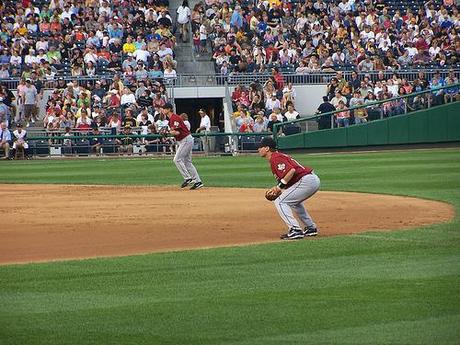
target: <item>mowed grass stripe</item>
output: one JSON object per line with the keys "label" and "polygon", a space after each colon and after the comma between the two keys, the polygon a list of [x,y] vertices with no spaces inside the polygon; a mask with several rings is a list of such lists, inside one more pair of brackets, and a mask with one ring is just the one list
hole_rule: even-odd
{"label": "mowed grass stripe", "polygon": [[[33,319],[29,329],[43,329],[67,335],[67,331],[81,341],[106,322],[109,330],[114,321],[118,326],[106,335],[109,340],[116,336],[120,344],[137,338],[129,330],[136,325],[144,331],[136,335],[141,342],[156,334],[171,335],[166,338],[177,343],[188,343],[190,334],[205,337],[198,342],[211,343],[219,338],[224,344],[226,339],[238,340],[246,344],[248,335],[257,343],[258,339],[266,340],[268,333],[276,339],[285,336],[289,339],[291,334],[305,334],[294,343],[312,343],[307,335],[359,328],[379,329],[380,324],[432,319],[435,315],[455,315],[459,304],[448,303],[459,281],[445,268],[443,256],[448,256],[448,262],[459,260],[444,252],[436,261],[428,250],[429,244],[420,244],[416,255],[400,264],[406,244],[385,243],[381,249],[371,242],[368,249],[365,240],[355,245],[346,238],[326,240],[329,250],[324,256],[319,241],[311,242],[313,249],[305,256],[305,242],[293,245],[291,260],[279,262],[280,257],[271,255],[270,261],[260,260],[258,253],[264,258],[267,251],[262,246],[223,250],[226,255],[209,269],[205,263],[221,250],[210,250],[192,264],[193,252],[126,258],[130,262],[113,271],[122,260],[92,260],[72,264],[82,269],[81,280],[72,273],[69,280],[64,269],[60,281],[51,280],[52,284],[64,284],[55,292],[46,292],[47,281],[36,283],[30,278],[30,284],[22,282],[23,304],[9,314],[9,320]],[[88,333],[79,331],[70,321],[90,320]],[[56,330],[45,323],[57,317],[63,318]],[[60,265],[46,263],[42,268],[51,270]],[[84,271],[92,268],[102,274],[87,275]],[[455,328],[441,338],[448,340]],[[272,245],[275,254],[280,246]],[[185,268],[174,271],[176,265]],[[439,297],[441,286],[445,294]],[[227,327],[216,327],[223,322]],[[431,301],[436,300],[438,305],[432,305]],[[376,247],[379,254],[373,256]],[[270,327],[270,321],[278,323]],[[338,337],[335,343],[342,343]],[[133,267],[134,275],[128,268]]]}
{"label": "mowed grass stripe", "polygon": [[[0,267],[0,343],[8,344],[324,344],[457,344],[459,339],[460,303],[460,231],[457,217],[453,222],[409,231],[377,232],[308,241],[114,258]],[[460,200],[460,150],[427,151],[317,156],[296,154],[298,161],[312,165],[321,177],[324,190],[350,190],[418,196],[451,202],[458,213]],[[40,174],[40,180],[52,183],[90,183],[94,180],[127,184],[142,180],[141,184],[176,184],[180,179],[171,161],[141,159],[128,161],[118,160],[97,161],[85,160],[51,162],[33,161],[31,165],[0,164],[1,182],[25,182],[11,175],[21,172],[31,182]],[[274,182],[266,162],[259,157],[196,158],[195,163],[209,186],[265,187]],[[47,181],[42,174],[44,169],[52,172]],[[67,175],[73,170],[79,172],[71,180]]]}

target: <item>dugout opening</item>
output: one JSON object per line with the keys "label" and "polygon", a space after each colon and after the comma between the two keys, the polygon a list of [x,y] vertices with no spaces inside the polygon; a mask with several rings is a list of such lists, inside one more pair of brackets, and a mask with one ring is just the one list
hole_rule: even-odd
{"label": "dugout opening", "polygon": [[211,125],[219,128],[219,132],[224,130],[223,98],[187,98],[185,99],[175,99],[176,111],[177,114],[180,114],[184,112],[188,114],[190,124],[192,133],[196,131],[199,126],[201,118],[198,112],[201,107],[206,111],[209,116],[211,120]]}

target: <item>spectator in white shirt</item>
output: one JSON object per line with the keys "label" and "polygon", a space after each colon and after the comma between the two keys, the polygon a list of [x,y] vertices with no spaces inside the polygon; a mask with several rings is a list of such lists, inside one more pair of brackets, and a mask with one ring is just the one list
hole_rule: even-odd
{"label": "spectator in white shirt", "polygon": [[110,9],[108,2],[104,0],[100,8],[99,9],[99,14],[106,16],[111,16],[112,12],[111,7]]}
{"label": "spectator in white shirt", "polygon": [[414,47],[412,42],[408,42],[407,45],[408,45],[406,49],[408,52],[410,58],[412,58],[418,53],[418,49],[415,47]]}
{"label": "spectator in white shirt", "polygon": [[277,99],[276,94],[277,93],[273,93],[271,97],[266,100],[266,102],[265,106],[268,111],[273,111],[274,108],[280,108],[281,105],[279,100]]}
{"label": "spectator in white shirt", "polygon": [[167,47],[165,43],[162,43],[160,46],[160,48],[157,53],[162,63],[166,56],[170,55],[171,57],[173,56],[173,52],[171,48]]}
{"label": "spectator in white shirt", "polygon": [[148,58],[151,55],[149,51],[146,50],[146,46],[144,45],[142,45],[140,49],[138,49],[132,53],[135,58],[137,62],[141,61],[145,64],[147,64]]}
{"label": "spectator in white shirt", "polygon": [[136,104],[136,101],[135,96],[128,87],[125,87],[123,91],[123,96],[122,94],[120,103],[122,107],[125,106],[127,106],[131,104]]}
{"label": "spectator in white shirt", "polygon": [[345,104],[347,104],[347,100],[338,90],[337,92],[336,90],[335,95],[331,100],[330,103],[336,108],[341,101]]}
{"label": "spectator in white shirt", "polygon": [[97,55],[94,48],[89,48],[87,53],[84,56],[84,61],[87,65],[90,62],[94,63],[92,64],[94,65],[98,64],[97,63],[98,56]]}
{"label": "spectator in white shirt", "polygon": [[64,9],[61,14],[60,17],[61,22],[65,19],[63,18],[68,18],[70,22],[71,19],[72,11],[71,12],[69,4],[65,4],[64,7]]}
{"label": "spectator in white shirt", "polygon": [[163,76],[163,78],[166,79],[173,79],[177,77],[177,74],[175,70],[169,65],[164,69]]}
{"label": "spectator in white shirt", "polygon": [[362,60],[358,65],[358,70],[361,71],[373,71],[374,69],[374,64],[370,57],[366,57],[366,59]]}
{"label": "spectator in white shirt", "polygon": [[441,50],[439,46],[437,41],[435,39],[432,43],[432,45],[429,49],[429,53],[431,58],[434,59]]}
{"label": "spectator in white shirt", "polygon": [[373,40],[375,37],[375,35],[373,31],[371,31],[369,26],[365,26],[365,27],[364,31],[361,31],[360,36],[361,39],[365,42],[372,38]]}
{"label": "spectator in white shirt", "polygon": [[350,2],[346,0],[341,0],[343,1],[339,3],[338,6],[340,10],[340,12],[344,14],[351,11],[351,6]]}
{"label": "spectator in white shirt", "polygon": [[198,112],[201,117],[200,124],[201,125],[197,128],[196,133],[204,132],[208,132],[210,131],[211,123],[210,117],[207,114],[204,109],[200,109]]}
{"label": "spectator in white shirt", "polygon": [[35,55],[35,50],[31,49],[30,49],[28,54],[24,57],[24,62],[25,64],[30,66],[31,65],[34,63],[39,63],[39,61]]}
{"label": "spectator in white shirt", "polygon": [[287,110],[284,114],[284,118],[285,117],[287,121],[292,121],[300,118],[300,117],[299,113],[295,110],[293,105],[291,102],[287,104]]}
{"label": "spectator in white shirt", "polygon": [[47,52],[49,44],[48,41],[45,41],[45,37],[43,36],[41,36],[39,41],[37,41],[35,45],[36,51],[42,50]]}
{"label": "spectator in white shirt", "polygon": [[19,53],[15,50],[13,50],[12,53],[12,55],[10,59],[10,64],[13,66],[20,66],[22,63],[22,57],[17,54]]}

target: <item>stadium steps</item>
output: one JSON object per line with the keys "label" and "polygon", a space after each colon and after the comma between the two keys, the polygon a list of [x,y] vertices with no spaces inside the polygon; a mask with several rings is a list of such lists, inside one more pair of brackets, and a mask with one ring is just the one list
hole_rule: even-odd
{"label": "stadium steps", "polygon": [[[190,75],[190,78],[183,78],[181,82],[183,86],[191,86],[204,85],[209,86],[216,85],[215,78],[203,77],[199,75],[215,75],[214,63],[211,60],[211,50],[208,44],[208,52],[205,54],[201,54],[198,56],[194,56],[193,49],[193,42],[190,38],[187,42],[182,42],[179,36],[179,31],[177,30],[176,34],[175,59],[177,62],[177,66],[176,71],[178,75]],[[177,8],[182,4],[182,0],[170,0],[169,11],[174,21],[175,21]],[[191,0],[189,3],[191,10],[199,1],[195,0]]]}

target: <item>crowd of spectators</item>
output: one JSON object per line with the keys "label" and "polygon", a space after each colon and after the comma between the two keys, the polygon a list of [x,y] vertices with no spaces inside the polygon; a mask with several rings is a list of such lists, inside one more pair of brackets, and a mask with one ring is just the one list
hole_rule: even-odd
{"label": "crowd of spectators", "polygon": [[257,81],[251,84],[248,88],[242,85],[237,85],[232,93],[233,117],[236,130],[242,133],[249,133],[274,132],[274,125],[282,122],[295,120],[300,118],[300,114],[295,110],[296,96],[296,90],[292,83],[285,83],[282,76],[276,67],[272,69],[272,74],[268,80],[263,84]]}
{"label": "crowd of spectators", "polygon": [[317,71],[333,72],[338,70],[353,69],[364,72],[372,70],[405,69],[422,66],[441,67],[451,66],[460,63],[460,39],[458,33],[460,19],[456,5],[452,0],[420,2],[414,1],[419,7],[392,7],[397,1],[342,0],[338,1],[317,0],[297,1],[266,0],[231,2],[222,2],[214,0],[208,0],[195,6],[193,12],[197,21],[195,26],[204,25],[207,29],[207,35],[212,44],[216,71],[224,75],[232,73],[257,72],[264,73],[274,65],[284,71],[307,73]]}
{"label": "crowd of spectators", "polygon": [[[394,72],[391,78],[386,78],[382,70],[374,80],[370,75],[365,75],[362,80],[356,72],[352,72],[350,80],[346,79],[342,71],[338,71],[327,86],[327,93],[317,111],[318,115],[337,110],[342,110],[335,114],[332,123],[330,116],[324,116],[319,119],[319,129],[325,129],[335,125],[339,127],[346,127],[352,124],[358,124],[371,120],[403,114],[410,111],[423,109],[430,105],[437,105],[460,100],[460,90],[457,85],[459,81],[453,69],[449,71],[444,79],[439,72],[435,72],[432,78],[427,79],[424,72],[419,72],[417,78],[410,82]],[[395,98],[421,92],[421,91],[431,90],[431,92],[394,100]],[[356,107],[369,104],[369,106],[350,111],[348,108]],[[377,105],[372,103],[389,100]],[[454,85],[449,88],[440,89],[450,85]]]}
{"label": "crowd of spectators", "polygon": [[168,0],[162,0],[82,0],[78,1],[64,0],[38,1],[23,0],[19,1],[3,1],[0,5],[1,26],[0,43],[0,79],[26,77],[35,72],[40,80],[49,81],[60,75],[70,75],[76,77],[120,73],[124,81],[129,82],[151,78],[167,78],[175,75],[176,62],[174,56],[175,37],[172,32],[172,19],[168,12]]}
{"label": "crowd of spectators", "polygon": [[[22,123],[27,128],[41,118],[46,130],[70,133],[75,130],[88,131],[100,127],[110,128],[113,133],[124,133],[127,127],[142,127],[142,134],[155,133],[165,122],[158,110],[166,100],[165,80],[176,76],[174,54],[175,39],[167,0],[79,0],[62,0],[40,1],[23,0],[18,1],[3,1],[0,5],[1,26],[0,41],[0,79],[20,78],[16,99],[5,85],[0,91],[0,121],[11,127],[16,123]],[[52,89],[51,96],[46,101],[45,114],[38,114],[45,87]],[[96,77],[90,80],[83,77]]]}
{"label": "crowd of spectators", "polygon": [[[298,118],[299,114],[295,109],[296,92],[292,84],[286,84],[280,71],[294,71],[300,74],[316,71],[333,72],[344,69],[355,69],[351,80],[345,80],[339,71],[328,87],[327,101],[336,109],[343,109],[336,122],[341,125],[363,122],[369,117],[398,115],[406,105],[417,110],[428,99],[414,97],[409,104],[386,103],[381,107],[351,114],[346,109],[363,103],[432,88],[434,103],[441,103],[458,97],[458,91],[435,92],[436,88],[457,81],[452,73],[445,80],[436,75],[430,82],[421,76],[412,82],[399,78],[397,74],[388,80],[379,75],[377,80],[361,76],[372,70],[396,70],[420,66],[447,67],[460,64],[459,14],[453,0],[419,2],[419,7],[392,7],[395,1],[343,0],[283,1],[279,0],[233,1],[204,0],[190,9],[186,0],[177,11],[177,23],[173,23],[166,0],[60,0],[42,1],[23,0],[19,1],[3,1],[0,5],[1,26],[0,39],[0,80],[19,76],[18,97],[15,108],[11,91],[4,87],[0,90],[0,122],[32,124],[38,119],[37,107],[45,87],[55,89],[47,102],[43,125],[49,130],[76,128],[83,130],[97,126],[113,128],[119,132],[127,126],[143,126],[145,133],[157,130],[162,120],[157,108],[166,100],[163,81],[176,76],[174,24],[186,41],[189,20],[197,53],[206,53],[209,42],[218,73],[268,72],[272,75],[266,83],[253,82],[248,89],[239,85],[232,95],[235,125],[240,132],[272,131],[275,123]],[[62,76],[91,77],[100,76],[98,82],[75,81],[67,82]]]}
{"label": "crowd of spectators", "polygon": [[[439,72],[435,72],[431,78],[427,78],[424,72],[418,72],[417,78],[412,81],[402,78],[395,71],[389,79],[382,70],[375,77],[354,71],[345,78],[344,72],[339,71],[330,79],[322,104],[318,107],[317,114],[322,114],[338,110],[331,121],[331,116],[325,116],[318,118],[319,130],[333,127],[344,127],[354,124],[358,124],[377,119],[403,114],[407,112],[423,109],[429,106],[439,105],[455,101],[460,101],[460,89],[456,84],[460,82],[455,72],[451,68],[444,79]],[[246,87],[242,85],[237,85],[232,94],[234,124],[238,132],[245,133],[273,132],[274,125],[299,119],[301,115],[295,110],[296,98],[296,91],[292,83],[285,83],[282,76],[275,66],[272,70],[272,75],[263,85],[257,81]],[[294,124],[278,126],[279,134],[295,133],[300,129]],[[409,95],[428,90],[432,91],[419,95]],[[361,106],[368,104],[368,106],[353,110],[348,109]],[[379,105],[374,102],[390,100]],[[393,100],[400,96],[410,96],[405,98]],[[449,88],[442,88],[450,85],[454,85]]]}
{"label": "crowd of spectators", "polygon": [[[160,108],[166,102],[165,87],[160,81],[140,80],[126,86],[119,75],[114,75],[112,80],[102,79],[93,84],[82,82],[66,82],[62,80],[58,81],[59,85],[53,90],[46,104],[46,113],[43,121],[44,127],[50,130],[63,129],[67,127],[83,130],[88,130],[94,126],[112,128],[114,133],[119,133],[127,124],[131,127],[143,126],[147,127],[157,121],[160,117]],[[20,118],[19,121],[28,121],[28,118]],[[18,88],[19,93],[23,87],[21,83]]]}

